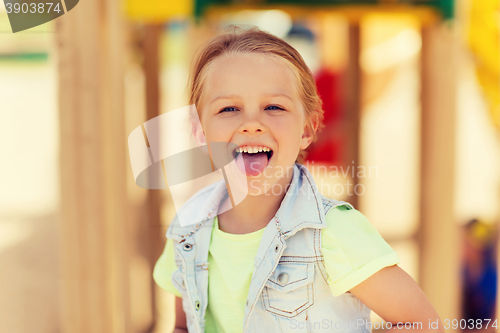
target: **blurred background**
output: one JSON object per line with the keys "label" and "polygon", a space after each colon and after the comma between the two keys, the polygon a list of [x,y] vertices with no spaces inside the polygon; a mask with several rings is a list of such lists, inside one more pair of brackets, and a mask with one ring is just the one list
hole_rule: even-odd
{"label": "blurred background", "polygon": [[[127,137],[134,128],[163,113],[188,105],[186,84],[193,55],[201,44],[229,24],[255,25],[288,41],[299,51],[314,74],[324,104],[325,126],[317,142],[311,147],[306,163],[324,194],[335,199],[349,201],[368,218],[400,256],[401,266],[418,282],[444,321],[456,319],[454,332],[467,326],[461,319],[498,319],[498,226],[500,214],[500,0],[375,1],[295,0],[232,1],[228,0],[163,1],[147,0],[86,0],[57,20],[13,35],[4,6],[0,3],[0,178],[0,332],[14,333],[101,332],[171,332],[173,325],[173,297],[153,284],[152,270],[165,245],[165,233],[175,212],[169,190],[144,190],[135,184],[128,153]],[[382,320],[373,313],[373,321]]]}

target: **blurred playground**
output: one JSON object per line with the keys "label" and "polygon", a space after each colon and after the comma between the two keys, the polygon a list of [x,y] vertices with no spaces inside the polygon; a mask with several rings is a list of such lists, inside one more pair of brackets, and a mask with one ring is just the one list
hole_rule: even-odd
{"label": "blurred playground", "polygon": [[[130,165],[127,138],[131,131],[150,119],[188,104],[186,87],[192,56],[204,41],[231,24],[255,25],[286,40],[301,53],[314,75],[324,104],[325,126],[317,142],[311,147],[306,163],[323,193],[335,199],[349,201],[368,218],[400,256],[401,265],[419,284],[443,319],[499,318],[498,279],[498,225],[500,217],[500,0],[386,1],[238,1],[202,0],[181,2],[144,0],[83,0],[69,13],[45,24],[12,34],[4,5],[0,3],[0,152],[0,333],[28,333],[171,332],[173,325],[173,297],[153,283],[152,268],[165,246],[165,233],[175,211],[169,190],[147,190],[136,185]],[[339,172],[334,178],[327,170],[346,170],[371,167],[375,171],[353,177],[350,172]],[[348,184],[358,185],[359,191],[351,193]],[[460,325],[448,331],[461,331]],[[374,313],[371,320],[382,320]]]}

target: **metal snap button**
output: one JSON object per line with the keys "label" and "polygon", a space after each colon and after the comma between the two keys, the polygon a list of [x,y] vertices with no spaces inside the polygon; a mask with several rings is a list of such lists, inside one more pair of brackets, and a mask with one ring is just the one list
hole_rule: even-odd
{"label": "metal snap button", "polygon": [[279,248],[279,245],[276,245],[275,250],[275,252],[278,252]]}
{"label": "metal snap button", "polygon": [[249,301],[247,299],[246,304],[247,307],[249,305]]}
{"label": "metal snap button", "polygon": [[185,243],[183,246],[184,251],[191,251],[193,247],[193,245],[189,243]]}
{"label": "metal snap button", "polygon": [[201,302],[197,301],[195,303],[195,309],[198,311],[200,308],[200,303]]}
{"label": "metal snap button", "polygon": [[278,277],[278,281],[283,284],[286,284],[288,282],[289,276],[287,273],[283,272],[281,273],[280,273]]}
{"label": "metal snap button", "polygon": [[186,281],[182,280],[182,285],[181,283],[182,287],[183,288],[185,289],[185,282]]}

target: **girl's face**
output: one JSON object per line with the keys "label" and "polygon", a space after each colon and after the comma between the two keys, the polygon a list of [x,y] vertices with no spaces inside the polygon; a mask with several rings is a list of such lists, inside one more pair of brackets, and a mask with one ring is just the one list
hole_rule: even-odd
{"label": "girl's face", "polygon": [[[261,54],[252,53],[248,54],[238,54],[231,57],[225,56],[215,59],[208,71],[202,98],[202,109],[199,114],[206,142],[224,142],[236,144],[241,148],[233,151],[234,145],[228,145],[232,149],[229,153],[236,157],[236,163],[241,171],[245,170],[249,195],[260,195],[266,193],[275,185],[287,186],[292,174],[286,174],[294,164],[300,149],[305,149],[312,141],[313,133],[307,124],[305,111],[298,93],[298,83],[291,69],[279,62]],[[274,195],[279,189],[272,188]]]}

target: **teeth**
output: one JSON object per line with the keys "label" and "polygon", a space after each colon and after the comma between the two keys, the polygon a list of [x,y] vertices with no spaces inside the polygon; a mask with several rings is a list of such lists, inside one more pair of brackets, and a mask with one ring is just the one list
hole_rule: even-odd
{"label": "teeth", "polygon": [[240,153],[242,152],[254,154],[253,153],[263,152],[267,152],[271,151],[271,149],[267,147],[259,146],[255,146],[249,147],[251,146],[246,146],[244,147],[240,147],[236,149],[235,150],[236,153]]}

